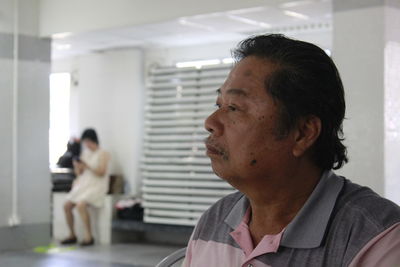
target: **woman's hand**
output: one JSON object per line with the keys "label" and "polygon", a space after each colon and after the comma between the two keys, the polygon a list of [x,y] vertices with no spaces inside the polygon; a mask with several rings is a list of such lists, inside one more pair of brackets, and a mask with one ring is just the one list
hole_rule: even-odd
{"label": "woman's hand", "polygon": [[85,163],[81,161],[73,160],[74,171],[75,171],[76,176],[77,176],[81,175],[87,166],[86,163]]}
{"label": "woman's hand", "polygon": [[87,163],[82,160],[80,160],[79,163],[82,169],[84,170],[85,169],[89,169],[90,171],[90,168],[88,164],[85,164]]}
{"label": "woman's hand", "polygon": [[84,166],[82,166],[82,162],[81,161],[73,160],[73,164],[74,168],[76,168],[80,169]]}

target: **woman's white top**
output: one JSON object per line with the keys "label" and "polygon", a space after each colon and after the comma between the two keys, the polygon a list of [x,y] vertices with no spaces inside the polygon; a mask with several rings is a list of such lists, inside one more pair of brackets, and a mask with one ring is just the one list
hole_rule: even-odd
{"label": "woman's white top", "polygon": [[[82,174],[77,177],[73,187],[67,196],[67,200],[76,203],[83,201],[96,207],[100,207],[103,205],[105,197],[107,193],[109,185],[109,172],[108,174],[109,166],[108,168],[109,163],[108,161],[107,170],[104,176],[99,176],[94,173],[89,169],[85,169]],[[100,166],[102,157],[108,157],[108,153],[100,148],[95,151],[93,151],[86,149],[82,152],[81,159],[83,161],[92,169],[96,169]]]}

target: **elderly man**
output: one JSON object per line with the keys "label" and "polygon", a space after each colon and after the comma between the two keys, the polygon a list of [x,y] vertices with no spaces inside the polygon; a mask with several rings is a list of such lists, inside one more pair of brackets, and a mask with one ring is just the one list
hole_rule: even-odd
{"label": "elderly man", "polygon": [[260,35],[242,41],[234,52],[236,63],[225,82],[218,91],[217,110],[206,119],[205,126],[210,135],[206,142],[207,154],[211,159],[214,172],[240,191],[220,200],[204,213],[196,226],[189,243],[184,266],[199,267],[212,267],[217,266],[230,267],[293,266],[297,267],[336,266],[389,267],[400,266],[400,208],[395,204],[381,197],[368,188],[357,185],[343,177],[338,176],[331,170],[340,168],[347,162],[346,148],[342,143],[342,123],[345,113],[345,103],[343,86],[338,71],[330,58],[323,50],[312,44],[287,38],[281,35]]}

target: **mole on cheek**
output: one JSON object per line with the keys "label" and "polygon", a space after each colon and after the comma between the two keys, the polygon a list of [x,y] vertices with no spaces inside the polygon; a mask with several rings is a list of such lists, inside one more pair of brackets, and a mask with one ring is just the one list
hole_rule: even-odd
{"label": "mole on cheek", "polygon": [[254,166],[257,162],[257,160],[253,159],[250,163],[251,166]]}

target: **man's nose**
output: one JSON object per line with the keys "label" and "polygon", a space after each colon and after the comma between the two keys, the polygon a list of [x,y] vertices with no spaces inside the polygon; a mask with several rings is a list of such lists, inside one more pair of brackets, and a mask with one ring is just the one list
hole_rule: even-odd
{"label": "man's nose", "polygon": [[218,117],[218,110],[217,110],[206,118],[205,123],[205,128],[208,132],[214,136],[221,136],[223,132],[223,126]]}

